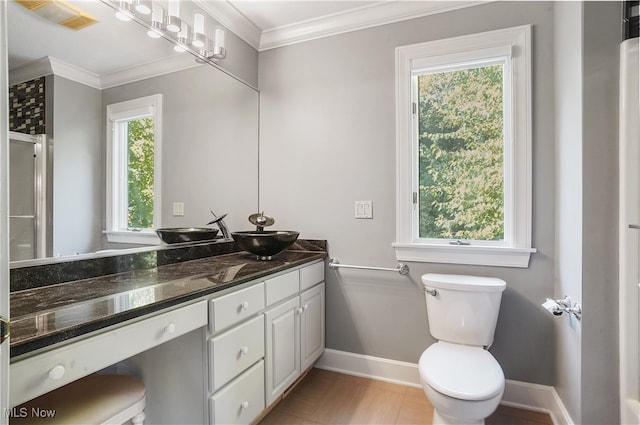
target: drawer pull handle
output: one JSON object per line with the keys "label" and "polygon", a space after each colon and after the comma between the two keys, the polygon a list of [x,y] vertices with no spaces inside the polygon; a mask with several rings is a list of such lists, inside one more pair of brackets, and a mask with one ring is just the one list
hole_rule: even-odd
{"label": "drawer pull handle", "polygon": [[248,354],[249,350],[250,349],[246,346],[245,346],[240,349],[241,354],[245,355]]}
{"label": "drawer pull handle", "polygon": [[175,324],[173,323],[171,323],[165,327],[165,333],[169,334],[173,334],[175,331]]}
{"label": "drawer pull handle", "polygon": [[62,365],[57,365],[50,370],[48,374],[49,379],[54,380],[58,380],[64,376],[65,372],[65,367]]}
{"label": "drawer pull handle", "polygon": [[301,315],[303,312],[304,311],[303,308],[299,307],[298,309],[297,307],[297,313]]}
{"label": "drawer pull handle", "polygon": [[249,308],[249,304],[248,301],[243,301],[245,302],[241,303],[240,308],[242,310],[247,310]]}
{"label": "drawer pull handle", "polygon": [[306,311],[308,308],[308,304],[305,304],[303,307],[303,311]]}
{"label": "drawer pull handle", "polygon": [[248,401],[244,401],[241,403],[241,407],[244,409],[246,409],[250,406],[249,405]]}

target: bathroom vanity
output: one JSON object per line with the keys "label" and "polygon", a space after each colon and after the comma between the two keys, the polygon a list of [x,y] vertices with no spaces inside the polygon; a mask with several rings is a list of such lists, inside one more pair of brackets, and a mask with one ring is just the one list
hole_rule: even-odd
{"label": "bathroom vanity", "polygon": [[11,296],[12,310],[12,355],[10,367],[10,405],[14,406],[87,375],[108,368],[110,372],[138,375],[147,387],[147,417],[150,423],[250,423],[281,396],[324,351],[324,251],[285,251],[271,261],[258,261],[245,251],[120,273],[13,292]]}

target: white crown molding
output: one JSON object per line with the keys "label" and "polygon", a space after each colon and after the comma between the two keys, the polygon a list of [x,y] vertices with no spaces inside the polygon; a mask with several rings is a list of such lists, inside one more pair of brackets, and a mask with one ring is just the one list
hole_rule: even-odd
{"label": "white crown molding", "polygon": [[220,23],[257,50],[259,51],[261,35],[261,29],[257,27],[231,4],[227,0],[221,1],[193,0],[195,4],[206,12]]}
{"label": "white crown molding", "polygon": [[77,67],[58,60],[49,56],[51,67],[54,74],[85,85],[100,89],[100,77],[97,75]]}
{"label": "white crown molding", "polygon": [[391,23],[424,16],[441,13],[490,2],[486,0],[476,0],[474,1],[404,1],[400,2],[392,1],[382,2],[371,5],[321,17],[314,19],[263,31],[258,51],[263,51],[284,46],[320,38],[358,30]]}
{"label": "white crown molding", "polygon": [[100,77],[97,75],[61,61],[52,57],[44,57],[18,68],[11,70],[9,82],[10,86],[52,74],[95,88],[100,88]]}
{"label": "white crown molding", "polygon": [[104,89],[113,87],[137,81],[199,66],[204,65],[197,62],[193,55],[186,53],[184,54],[171,56],[150,62],[123,69],[109,74],[104,74],[100,76],[101,84],[101,88]]}
{"label": "white crown molding", "polygon": [[105,74],[97,75],[68,64],[51,57],[45,57],[11,71],[9,83],[10,86],[45,76],[53,74],[100,90],[178,71],[203,65],[196,62],[195,57],[189,54],[175,55]]}

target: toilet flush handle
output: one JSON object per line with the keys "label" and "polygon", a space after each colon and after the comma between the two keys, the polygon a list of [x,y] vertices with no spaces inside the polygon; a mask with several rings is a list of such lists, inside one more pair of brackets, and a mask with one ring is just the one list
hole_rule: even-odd
{"label": "toilet flush handle", "polygon": [[437,297],[438,293],[437,289],[433,289],[425,287],[424,286],[424,291],[435,297],[436,295]]}

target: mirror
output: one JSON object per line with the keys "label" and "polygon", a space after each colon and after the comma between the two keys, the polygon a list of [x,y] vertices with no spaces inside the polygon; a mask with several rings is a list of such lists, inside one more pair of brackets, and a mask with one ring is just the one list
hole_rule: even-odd
{"label": "mirror", "polygon": [[[10,114],[10,130],[46,135],[35,168],[42,164],[40,178],[22,177],[13,179],[12,193],[30,194],[26,198],[43,198],[42,215],[25,225],[25,218],[32,213],[23,209],[10,212],[18,228],[27,228],[25,240],[12,242],[12,260],[23,260],[22,254],[14,254],[14,244],[24,249],[34,238],[36,221],[45,240],[44,256],[55,257],[100,252],[113,249],[132,248],[130,244],[111,244],[104,238],[106,199],[106,107],[110,104],[156,94],[163,95],[161,166],[161,223],[155,227],[202,227],[212,220],[211,209],[218,215],[227,214],[225,222],[232,231],[252,228],[246,217],[258,210],[258,91],[226,71],[198,62],[189,53],[176,53],[168,40],[147,38],[145,28],[135,22],[121,22],[116,19],[112,8],[100,2],[71,1],[100,21],[83,29],[76,31],[48,21],[12,1],[8,5],[8,27],[10,95],[37,106]],[[183,215],[174,215],[174,203],[183,203]],[[14,166],[11,158],[11,173],[24,166]],[[230,45],[227,60],[233,60]],[[23,147],[16,150],[25,157]]]}

